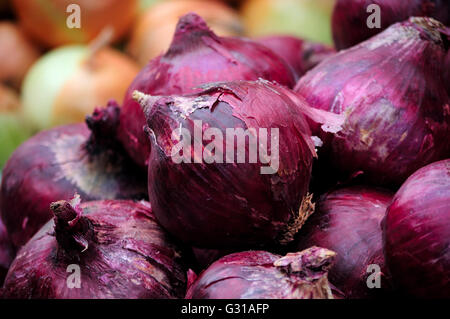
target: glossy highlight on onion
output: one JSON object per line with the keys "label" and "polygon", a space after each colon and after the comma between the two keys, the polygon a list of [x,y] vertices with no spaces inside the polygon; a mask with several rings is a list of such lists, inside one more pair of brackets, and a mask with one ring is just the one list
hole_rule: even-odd
{"label": "glossy highlight on onion", "polygon": [[87,125],[82,123],[63,126],[39,133],[25,142],[16,150],[8,161],[4,169],[1,187],[1,209],[3,220],[15,246],[20,247],[45,223],[52,217],[51,213],[48,208],[50,203],[62,199],[70,200],[76,192],[87,200],[110,199],[147,199],[146,180],[141,171],[137,169],[118,142],[114,139],[118,123],[120,110],[116,103],[110,102],[106,108],[96,110],[93,115],[87,118]]}
{"label": "glossy highlight on onion", "polygon": [[189,287],[185,299],[333,299],[332,291],[327,278],[327,274],[334,262],[336,253],[326,249],[317,247],[312,247],[303,251],[295,253],[290,253],[283,257],[264,251],[249,251],[231,254],[221,258],[204,271]]}
{"label": "glossy highlight on onion", "polygon": [[[391,289],[390,280],[388,276],[383,254],[381,222],[386,213],[386,209],[392,200],[393,194],[388,191],[367,187],[356,186],[332,191],[322,196],[316,205],[316,210],[302,229],[295,245],[296,249],[304,249],[314,245],[327,248],[337,253],[335,266],[329,270],[329,281],[343,293],[345,298],[368,298],[381,296]],[[380,287],[369,288],[367,281],[375,283],[379,281]],[[377,269],[371,269],[374,264],[381,273],[376,273]]]}
{"label": "glossy highlight on onion", "polygon": [[348,50],[343,51],[331,57],[306,74],[297,84],[295,90],[299,95],[303,96],[312,107],[344,115],[346,119],[339,134],[329,137],[323,137],[324,146],[319,158],[336,171],[341,179],[347,179],[352,176],[361,175],[363,181],[378,185],[384,185],[394,188],[401,185],[414,171],[432,162],[446,158],[450,153],[450,145],[447,141],[450,134],[450,119],[449,96],[447,92],[442,70],[448,50],[448,33],[442,24],[430,18],[412,18],[407,21],[396,24],[374,37]]}
{"label": "glossy highlight on onion", "polygon": [[[366,40],[388,28],[392,24],[406,20],[410,17],[421,17],[425,16],[434,18],[446,25],[450,25],[450,3],[446,0],[337,0],[333,13],[332,22],[333,37],[335,45],[338,50],[348,48]],[[380,25],[369,26],[376,22],[375,16],[378,14]]]}
{"label": "glossy highlight on onion", "polygon": [[[268,244],[272,242],[288,242],[312,212],[313,206],[307,194],[315,148],[308,124],[302,109],[308,109],[307,105],[296,104],[290,97],[287,89],[275,83],[261,80],[255,81],[237,81],[204,85],[204,92],[183,96],[154,97],[136,91],[134,96],[144,108],[147,118],[148,132],[152,145],[148,168],[148,182],[149,198],[158,221],[171,233],[185,242],[199,247],[216,249]],[[254,162],[249,161],[251,145],[245,140],[238,141],[226,148],[227,130],[251,130],[266,129],[266,135],[254,136],[252,145],[266,145]],[[181,139],[173,136],[181,129],[187,130],[197,143],[188,143],[188,150],[181,151],[174,147]],[[198,134],[209,134],[208,128],[213,128],[217,134],[198,141]],[[239,151],[246,156],[243,161],[236,158]],[[179,155],[184,158],[181,162],[173,158]]]}
{"label": "glossy highlight on onion", "polygon": [[393,279],[399,289],[409,296],[420,298],[450,298],[450,162],[450,158],[442,161],[436,162],[422,168],[409,177],[395,195],[391,204],[387,210],[387,214],[383,222],[383,238],[385,259]]}
{"label": "glossy highlight on onion", "polygon": [[167,236],[155,220],[149,202],[137,202],[122,200],[108,200],[80,203],[80,199],[77,195],[73,200],[53,202],[50,207],[53,217],[19,252],[10,269],[3,288],[3,297],[9,299],[113,299],[126,298],[131,299],[154,298],[182,298],[186,287],[186,279],[185,270],[180,260],[181,250]]}
{"label": "glossy highlight on onion", "polygon": [[150,152],[148,139],[143,130],[145,119],[140,106],[133,100],[132,95],[135,89],[147,94],[158,95],[184,94],[195,92],[195,87],[210,82],[240,80],[257,80],[261,78],[291,87],[295,85],[294,75],[292,71],[279,56],[265,46],[250,40],[238,38],[220,37],[211,31],[202,18],[194,13],[190,13],[180,18],[170,47],[166,53],[152,60],[138,75],[128,89],[123,103],[120,123],[119,134],[120,139],[132,158],[141,166],[145,166]]}

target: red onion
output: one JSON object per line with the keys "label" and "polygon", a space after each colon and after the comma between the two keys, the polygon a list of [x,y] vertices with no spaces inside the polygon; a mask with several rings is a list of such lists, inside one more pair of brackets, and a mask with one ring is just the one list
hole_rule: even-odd
{"label": "red onion", "polygon": [[55,217],[42,228],[20,251],[12,264],[4,285],[4,297],[25,299],[34,298],[62,299],[121,298],[133,299],[138,298],[181,298],[185,292],[186,280],[185,271],[179,259],[180,253],[156,222],[149,203],[120,200],[110,200],[81,203],[78,196],[71,201],[59,201],[51,204],[51,210]]}
{"label": "red onion", "polygon": [[[309,127],[303,115],[301,103],[297,105],[289,98],[287,89],[277,84],[261,80],[254,82],[240,81],[210,84],[200,93],[187,96],[153,97],[136,91],[134,96],[145,109],[152,146],[149,163],[149,197],[158,220],[164,228],[187,243],[200,247],[217,249],[267,244],[275,240],[289,241],[311,212],[310,198],[307,194],[312,162],[315,150]],[[236,140],[232,134],[239,135],[239,128],[242,134],[247,133],[254,137],[248,144],[245,137]],[[183,154],[176,148],[185,143]],[[195,138],[195,143],[191,142],[185,133]],[[216,131],[209,138],[210,128]],[[246,158],[236,158],[238,152]],[[232,141],[227,148],[226,138]]]}
{"label": "red onion", "polygon": [[[390,284],[387,280],[382,245],[382,233],[380,223],[393,196],[390,192],[364,187],[350,187],[328,193],[322,196],[317,204],[316,211],[306,223],[300,234],[296,248],[301,249],[315,245],[333,250],[337,253],[336,263],[329,273],[330,282],[335,285],[348,298],[365,298],[378,295],[377,293],[380,289],[375,288],[369,289],[367,283],[368,277],[373,276],[369,280],[379,280],[382,293],[386,292],[386,288],[390,288]],[[369,269],[369,265],[377,265],[382,272],[380,277]]]}
{"label": "red onion", "polygon": [[304,97],[309,104],[316,108],[345,115],[346,119],[342,130],[335,136],[325,140],[323,160],[327,161],[339,172],[346,177],[362,173],[365,180],[378,185],[399,185],[417,169],[434,161],[446,158],[450,153],[450,144],[441,141],[447,141],[450,134],[450,115],[449,96],[446,91],[442,72],[448,41],[447,37],[442,31],[445,26],[430,18],[412,18],[406,22],[395,24],[377,36],[357,46],[331,57],[309,72],[298,82],[295,91]]}
{"label": "red onion", "polygon": [[264,251],[249,251],[231,254],[222,258],[214,263],[198,277],[196,281],[188,288],[186,299],[333,299],[332,291],[326,275],[333,264],[336,253],[323,248],[312,247],[301,252],[290,253],[283,257]]}
{"label": "red onion", "polygon": [[206,83],[218,81],[247,80],[267,79],[291,87],[295,85],[294,75],[287,65],[273,52],[262,45],[246,39],[236,38],[219,37],[213,33],[199,15],[191,13],[182,17],[178,23],[172,43],[168,51],[163,55],[153,60],[143,69],[130,86],[124,100],[120,123],[119,137],[132,158],[140,165],[146,165],[150,151],[147,137],[143,131],[145,119],[140,107],[132,98],[132,94],[136,89],[146,94],[159,95],[185,94],[193,92],[196,86]]}
{"label": "red onion", "polygon": [[401,290],[413,296],[423,298],[450,298],[450,163],[450,159],[439,161],[422,168],[410,176],[393,198],[392,204],[388,207],[386,216],[383,222],[383,240],[386,262],[394,280]]}
{"label": "red onion", "polygon": [[10,240],[5,227],[1,219],[0,220],[0,287],[1,287],[10,265],[14,257],[14,251],[11,244]]}
{"label": "red onion", "polygon": [[146,182],[139,170],[134,168],[133,163],[114,140],[120,110],[117,105],[111,102],[108,107],[102,110],[98,110],[86,120],[89,128],[84,124],[67,125],[39,133],[21,145],[13,154],[4,168],[1,189],[1,210],[4,222],[13,242],[16,247],[23,245],[52,216],[48,209],[51,202],[61,199],[70,199],[76,191],[87,200],[108,199],[143,199],[147,197]]}
{"label": "red onion", "polygon": [[269,36],[257,39],[258,42],[269,48],[283,58],[287,65],[293,69],[297,79],[304,75],[308,71],[314,67],[326,58],[335,54],[335,50],[334,49],[323,44],[307,41],[293,36],[283,35],[276,36]]}
{"label": "red onion", "polygon": [[[434,18],[449,26],[450,22],[450,2],[447,0],[338,0],[335,6],[332,19],[332,25],[333,37],[336,48],[340,50],[353,46],[379,33],[394,23],[406,20],[410,17],[417,16],[426,16]],[[379,26],[372,27],[372,24],[377,21],[374,18],[378,11],[374,11],[374,5],[379,6]]]}

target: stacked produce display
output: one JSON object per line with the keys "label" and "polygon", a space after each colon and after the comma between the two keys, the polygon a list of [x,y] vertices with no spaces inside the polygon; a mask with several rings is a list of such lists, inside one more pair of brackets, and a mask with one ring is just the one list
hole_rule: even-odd
{"label": "stacked produce display", "polygon": [[254,0],[230,1],[208,0],[138,0],[116,1],[14,0],[0,2],[0,298],[11,299],[264,299],[325,299],[450,298],[450,5],[448,1],[415,0]]}

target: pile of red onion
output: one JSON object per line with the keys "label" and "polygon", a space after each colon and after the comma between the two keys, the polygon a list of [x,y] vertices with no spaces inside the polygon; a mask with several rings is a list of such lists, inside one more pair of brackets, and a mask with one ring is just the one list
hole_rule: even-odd
{"label": "pile of red onion", "polygon": [[[302,112],[302,105],[294,103],[286,89],[277,84],[261,80],[256,82],[239,81],[211,84],[199,93],[186,96],[155,97],[135,92],[135,97],[145,109],[152,150],[149,161],[148,180],[149,198],[157,218],[163,227],[186,243],[205,248],[226,248],[268,244],[275,241],[289,242],[311,212],[310,198],[307,194],[315,148],[308,124]],[[243,135],[247,131],[252,138],[236,138],[232,135],[236,130]],[[227,147],[228,137],[232,143]]]}
{"label": "pile of red onion", "polygon": [[[329,281],[342,292],[346,298],[366,298],[380,296],[391,288],[387,273],[383,255],[381,222],[385,215],[386,209],[392,198],[393,194],[387,191],[365,187],[357,186],[330,192],[322,196],[316,205],[316,211],[305,224],[300,233],[295,248],[304,249],[314,245],[330,249],[337,253],[335,266],[329,270]],[[378,287],[374,285],[379,282]]]}
{"label": "pile of red onion", "polygon": [[268,36],[257,39],[258,42],[269,48],[280,56],[285,61],[287,65],[291,67],[295,74],[297,79],[304,75],[308,71],[330,56],[335,55],[335,50],[332,48],[322,44],[303,40],[294,36],[282,35],[278,35],[276,36]]}
{"label": "pile of red onion", "polygon": [[327,273],[333,265],[336,254],[328,249],[313,247],[301,252],[290,253],[283,257],[264,251],[249,251],[231,254],[221,258],[200,274],[200,276],[191,283],[186,295],[186,299],[333,299],[332,291],[327,278]]}
{"label": "pile of red onion", "polygon": [[181,251],[167,236],[156,222],[149,203],[120,200],[110,200],[81,203],[78,196],[72,200],[51,203],[51,210],[55,218],[49,222],[20,250],[10,269],[3,288],[3,297],[24,299],[35,298],[68,299],[115,298],[182,298],[186,288],[186,279],[185,270],[180,260]]}
{"label": "pile of red onion", "polygon": [[391,204],[387,210],[387,214],[383,222],[383,238],[385,258],[393,279],[401,291],[411,296],[422,298],[450,298],[450,176],[450,159],[434,163],[422,168],[410,176],[395,195]]}
{"label": "pile of red onion", "polygon": [[133,100],[132,95],[135,89],[147,94],[159,95],[184,94],[194,92],[197,86],[210,82],[240,80],[257,80],[261,78],[291,87],[295,86],[295,80],[293,72],[277,54],[260,44],[250,40],[238,38],[219,37],[211,31],[201,17],[193,13],[184,16],[179,20],[172,43],[167,52],[151,61],[138,75],[129,88],[124,100],[120,123],[119,134],[120,139],[132,158],[139,164],[143,166],[147,163],[150,150],[147,137],[144,132],[145,118],[139,105]]}
{"label": "pile of red onion", "polygon": [[332,25],[333,37],[336,48],[340,50],[353,46],[377,34],[397,22],[401,22],[411,17],[426,16],[434,18],[447,25],[450,25],[450,3],[446,0],[338,0],[335,6],[332,19]]}
{"label": "pile of red onion", "polygon": [[117,128],[120,110],[116,103],[111,102],[106,108],[97,110],[87,120],[87,126],[81,123],[59,127],[39,133],[21,145],[13,154],[4,168],[1,186],[1,211],[3,220],[14,245],[19,247],[27,242],[41,226],[53,217],[48,208],[51,202],[64,199],[69,200],[76,192],[87,200],[110,199],[147,199],[146,180],[140,170],[135,167],[122,148],[114,139]]}
{"label": "pile of red onion", "polygon": [[392,187],[399,185],[416,170],[432,162],[446,158],[450,153],[450,144],[445,142],[450,134],[450,121],[449,96],[446,89],[442,70],[449,45],[448,36],[443,25],[430,18],[412,18],[407,21],[396,24],[369,40],[329,58],[301,78],[295,89],[312,107],[344,115],[346,119],[342,130],[336,135],[330,138],[324,138],[324,151],[318,157],[346,178],[361,173],[365,181],[377,185],[388,185]]}

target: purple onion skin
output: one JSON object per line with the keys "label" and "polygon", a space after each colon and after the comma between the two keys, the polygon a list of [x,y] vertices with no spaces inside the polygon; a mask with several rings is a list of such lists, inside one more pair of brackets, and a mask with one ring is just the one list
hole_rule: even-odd
{"label": "purple onion skin", "polygon": [[332,48],[322,44],[303,40],[303,39],[292,36],[284,35],[274,35],[256,39],[256,41],[264,45],[279,55],[294,72],[297,80],[307,72],[328,57],[333,55],[337,52]]}
{"label": "purple onion skin", "polygon": [[[426,16],[434,18],[447,25],[450,25],[450,3],[446,0],[338,0],[335,6],[332,18],[332,28],[335,47],[339,50],[346,49],[366,40],[375,35],[381,32],[393,24],[406,20],[410,17]],[[380,6],[381,28],[369,28],[366,21],[373,12],[367,12],[367,7],[372,4]]]}
{"label": "purple onion skin", "polygon": [[444,44],[446,35],[440,33],[441,24],[429,18],[412,18],[405,22],[396,24],[375,37],[348,50],[343,51],[328,59],[302,77],[294,90],[304,97],[311,106],[323,110],[345,115],[346,119],[342,130],[333,137],[323,137],[324,143],[322,158],[345,179],[358,173],[363,173],[363,181],[376,185],[397,186],[404,182],[406,178],[419,168],[432,162],[446,158],[450,152],[450,144],[447,139],[450,134],[450,117],[449,96],[444,85],[442,70],[447,49]]}
{"label": "purple onion skin", "polygon": [[145,117],[138,103],[133,100],[132,95],[135,90],[152,95],[177,95],[195,92],[197,86],[211,82],[241,80],[257,80],[261,78],[279,83],[292,88],[295,84],[295,78],[293,72],[279,56],[264,46],[248,39],[219,37],[211,31],[201,17],[192,12],[182,17],[178,23],[172,43],[168,51],[164,54],[150,61],[148,65],[139,73],[129,88],[124,99],[120,122],[119,137],[131,157],[141,166],[147,165],[150,150],[147,136],[143,130],[145,123]]}
{"label": "purple onion skin", "polygon": [[[307,206],[307,192],[315,150],[308,124],[295,103],[284,92],[288,90],[280,85],[261,80],[256,82],[238,81],[208,85],[203,92],[187,96],[153,97],[136,92],[136,97],[145,108],[152,147],[148,169],[148,183],[149,197],[157,219],[165,229],[184,242],[198,247],[215,249],[262,246],[277,240],[286,241],[310,212],[299,208]],[[205,146],[211,141],[203,141],[201,155],[191,147],[190,163],[175,163],[171,157],[172,147],[176,142],[172,140],[172,133],[182,127],[187,129],[194,138],[195,120],[202,121],[202,133],[209,127],[220,129],[223,136],[223,152],[226,153],[226,128],[255,128],[279,129],[279,168],[275,174],[260,174],[262,165],[259,155],[256,163],[249,163],[249,144],[245,144],[245,163],[236,163],[236,142],[234,149],[234,163],[194,163],[194,157],[201,158]],[[268,137],[268,154],[271,154],[270,137]]]}
{"label": "purple onion skin", "polygon": [[1,287],[10,265],[14,257],[14,250],[12,246],[6,229],[1,219],[0,220],[0,287]]}
{"label": "purple onion skin", "polygon": [[[330,192],[322,196],[316,205],[316,211],[305,224],[304,228],[300,231],[298,241],[295,245],[295,249],[304,249],[313,245],[327,248],[337,253],[335,266],[329,270],[329,280],[334,285],[344,294],[345,298],[364,298],[377,297],[391,288],[389,279],[385,274],[387,273],[383,254],[381,222],[385,215],[387,207],[392,199],[393,194],[388,191],[357,186]],[[373,273],[367,273],[368,265],[377,264],[381,270],[381,289],[369,289],[367,285],[367,277]]]}
{"label": "purple onion skin", "polygon": [[383,236],[384,252],[387,265],[395,282],[401,290],[411,296],[422,298],[450,298],[450,163],[450,159],[434,163],[422,168],[409,177],[394,197],[392,203],[387,210],[387,214],[383,222]]}
{"label": "purple onion skin", "polygon": [[328,282],[327,275],[328,270],[332,265],[335,257],[335,253],[326,249],[313,247],[300,253],[291,253],[284,257],[264,251],[249,251],[231,254],[221,258],[204,271],[188,289],[185,299],[334,299]]}
{"label": "purple onion skin", "polygon": [[[179,251],[156,222],[149,203],[120,200],[85,202],[79,206],[73,205],[77,212],[83,211],[73,226],[69,226],[68,222],[74,217],[61,209],[61,214],[55,213],[55,218],[49,222],[20,250],[8,273],[3,290],[4,298],[9,299],[114,299],[123,298],[131,299],[150,298],[183,298],[186,287],[186,279],[185,270],[179,259]],[[71,273],[67,271],[67,267],[72,264],[78,265],[80,270],[80,288],[69,288],[67,282]],[[55,204],[65,209],[69,202],[63,201],[52,204],[52,210],[59,211]]]}
{"label": "purple onion skin", "polygon": [[[3,220],[15,247],[20,247],[28,241],[40,227],[51,219],[52,215],[48,208],[50,203],[62,199],[70,200],[76,192],[87,200],[110,199],[147,199],[146,181],[140,170],[134,168],[134,163],[129,159],[124,150],[115,146],[107,145],[107,141],[113,140],[108,123],[102,123],[102,111],[97,111],[89,120],[91,130],[84,124],[76,124],[59,127],[39,133],[21,145],[13,154],[4,169],[1,187],[1,210]],[[94,129],[97,134],[91,134]],[[102,137],[103,132],[108,136]]]}

